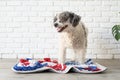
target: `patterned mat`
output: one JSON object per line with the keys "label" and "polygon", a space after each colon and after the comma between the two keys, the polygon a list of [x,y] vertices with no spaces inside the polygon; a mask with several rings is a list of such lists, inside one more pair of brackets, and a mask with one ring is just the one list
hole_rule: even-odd
{"label": "patterned mat", "polygon": [[13,71],[17,73],[27,73],[40,72],[45,71],[45,70],[54,72],[59,73],[68,73],[70,71],[82,73],[98,73],[103,72],[108,68],[97,63],[95,63],[90,59],[86,60],[84,64],[81,64],[77,62],[73,61],[68,61],[64,64],[59,64],[57,60],[53,60],[49,58],[45,58],[42,60],[36,60],[29,58],[25,58],[27,59],[21,59],[16,63],[18,64],[15,64],[12,68]]}

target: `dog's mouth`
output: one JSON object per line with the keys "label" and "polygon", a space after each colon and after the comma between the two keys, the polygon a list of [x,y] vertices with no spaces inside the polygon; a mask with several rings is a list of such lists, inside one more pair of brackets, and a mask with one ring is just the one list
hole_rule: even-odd
{"label": "dog's mouth", "polygon": [[58,32],[62,32],[64,29],[68,27],[68,25],[66,25],[62,27],[57,27],[57,30]]}

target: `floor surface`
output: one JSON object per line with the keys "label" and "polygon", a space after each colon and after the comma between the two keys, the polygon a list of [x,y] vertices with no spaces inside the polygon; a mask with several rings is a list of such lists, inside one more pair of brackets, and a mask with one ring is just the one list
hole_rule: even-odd
{"label": "floor surface", "polygon": [[100,64],[105,66],[108,67],[108,70],[102,73],[96,74],[89,74],[73,73],[61,74],[49,72],[37,73],[24,74],[20,74],[14,73],[11,69],[12,65],[13,67],[17,61],[18,60],[13,59],[15,60],[11,59],[0,59],[0,80],[119,80],[120,78],[120,60],[93,60]]}

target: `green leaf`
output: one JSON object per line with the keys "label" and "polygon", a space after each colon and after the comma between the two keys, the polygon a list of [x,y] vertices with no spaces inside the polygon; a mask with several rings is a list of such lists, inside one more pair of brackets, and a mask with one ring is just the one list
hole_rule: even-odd
{"label": "green leaf", "polygon": [[120,25],[115,25],[114,27],[113,25],[112,32],[112,33],[114,37],[117,41],[120,39]]}

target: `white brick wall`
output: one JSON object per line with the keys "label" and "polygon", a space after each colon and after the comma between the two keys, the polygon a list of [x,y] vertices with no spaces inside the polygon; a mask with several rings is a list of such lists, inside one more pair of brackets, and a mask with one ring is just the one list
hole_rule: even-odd
{"label": "white brick wall", "polygon": [[[84,21],[89,30],[88,43],[87,59],[88,58],[103,59],[111,59],[113,58],[120,59],[120,40],[118,43],[113,37],[111,31],[112,26],[116,24],[120,24],[120,14],[118,14],[120,11],[120,0],[0,0],[0,58],[16,58],[27,57],[42,58],[47,54],[49,54],[49,56],[54,58],[57,57],[58,49],[58,34],[55,30],[52,23],[53,18],[55,14],[63,11],[71,11],[76,13],[81,16],[82,16],[82,21]],[[71,51],[67,51],[68,53],[73,53]],[[70,58],[69,54],[68,55]]]}

